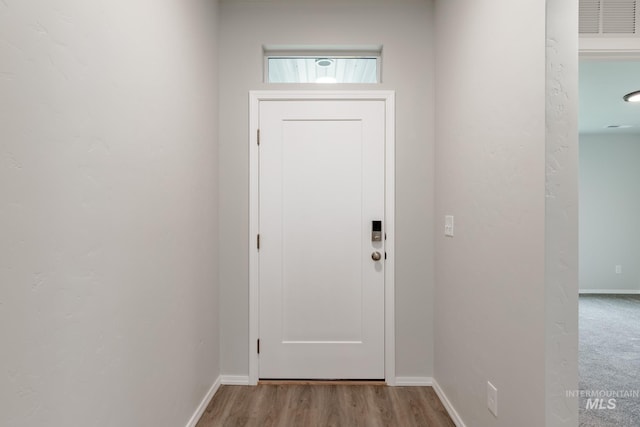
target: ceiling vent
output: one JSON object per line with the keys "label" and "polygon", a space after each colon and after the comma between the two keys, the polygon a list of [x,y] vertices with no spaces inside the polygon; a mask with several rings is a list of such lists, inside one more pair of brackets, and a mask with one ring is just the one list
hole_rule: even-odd
{"label": "ceiling vent", "polygon": [[637,21],[637,0],[579,0],[579,31],[580,35],[596,36],[619,35],[630,36],[634,36],[638,34]]}

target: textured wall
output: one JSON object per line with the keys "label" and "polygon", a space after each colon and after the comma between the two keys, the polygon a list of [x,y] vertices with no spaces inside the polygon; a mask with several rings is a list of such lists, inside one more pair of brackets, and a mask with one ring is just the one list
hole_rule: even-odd
{"label": "textured wall", "polygon": [[165,1],[1,0],[0,11],[0,426],[184,426],[218,375],[216,231],[216,195],[217,177],[216,10],[215,3],[198,0],[169,0]]}
{"label": "textured wall", "polygon": [[[577,49],[577,2],[548,1],[546,5],[528,2],[448,0],[436,3],[437,36],[436,99],[436,221],[446,214],[456,215],[456,236],[450,239],[436,233],[436,306],[434,375],[467,426],[572,426],[577,424],[577,403],[565,393],[577,388]],[[489,379],[498,389],[499,417],[493,417],[486,408],[486,383]],[[511,17],[526,14],[526,27]]]}
{"label": "textured wall", "polygon": [[575,427],[578,423],[578,401],[567,393],[578,389],[578,130],[578,3],[561,0],[548,0],[546,4],[546,136],[545,147],[546,155],[545,251],[545,423],[547,427]]}
{"label": "textured wall", "polygon": [[[640,135],[580,135],[580,291],[604,290],[640,291],[640,215],[640,192],[637,185],[640,180],[640,169],[637,164],[640,159]],[[622,265],[621,274],[616,274],[615,265]]]}
{"label": "textured wall", "polygon": [[248,375],[248,91],[262,89],[295,89],[294,85],[266,85],[262,83],[262,44],[370,45],[383,44],[383,84],[354,86],[358,89],[391,89],[396,91],[396,311],[396,372],[398,376],[432,376],[433,284],[433,93],[432,13],[430,1],[414,0],[394,1],[390,0],[366,1],[360,0],[319,2],[283,0],[253,2],[232,0],[221,2],[220,91],[221,106],[220,123],[220,247],[222,372],[231,375]]}
{"label": "textured wall", "polygon": [[[434,376],[467,426],[538,427],[545,425],[545,40],[545,3],[533,0],[515,2],[508,0],[447,0],[436,2],[436,260],[435,349]],[[487,409],[487,380],[498,388],[498,418],[494,417]],[[449,214],[455,217],[455,238],[443,236],[444,216]],[[526,20],[513,18],[526,15]]]}

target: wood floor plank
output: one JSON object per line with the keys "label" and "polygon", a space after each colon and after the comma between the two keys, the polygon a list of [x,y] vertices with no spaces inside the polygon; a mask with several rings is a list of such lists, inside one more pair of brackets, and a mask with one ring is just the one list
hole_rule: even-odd
{"label": "wood floor plank", "polygon": [[257,383],[260,385],[369,385],[386,386],[385,381],[377,380],[261,380]]}
{"label": "wood floor plank", "polygon": [[202,416],[196,427],[360,427],[455,427],[442,404],[431,387],[389,387],[377,385],[355,385],[335,384],[292,383],[288,384],[261,384],[257,386],[221,386]]}

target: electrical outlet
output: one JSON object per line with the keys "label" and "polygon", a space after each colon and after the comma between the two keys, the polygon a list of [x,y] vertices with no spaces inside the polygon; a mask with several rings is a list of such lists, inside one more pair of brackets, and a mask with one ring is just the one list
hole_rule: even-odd
{"label": "electrical outlet", "polygon": [[622,266],[620,265],[616,265],[615,268],[615,273],[618,274],[622,274]]}
{"label": "electrical outlet", "polygon": [[496,387],[492,383],[488,381],[487,384],[487,404],[488,408],[493,415],[497,418],[498,414],[498,392]]}

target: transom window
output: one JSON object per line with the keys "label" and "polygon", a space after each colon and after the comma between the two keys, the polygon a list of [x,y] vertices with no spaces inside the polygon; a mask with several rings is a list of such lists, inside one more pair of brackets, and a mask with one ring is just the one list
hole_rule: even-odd
{"label": "transom window", "polygon": [[302,52],[272,51],[265,50],[265,82],[270,83],[316,83],[320,84],[343,83],[380,83],[380,72],[381,50],[357,52],[338,52],[320,51],[301,53]]}

